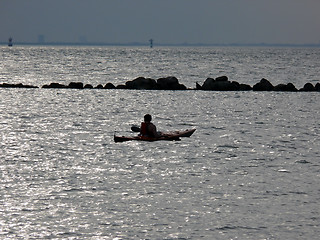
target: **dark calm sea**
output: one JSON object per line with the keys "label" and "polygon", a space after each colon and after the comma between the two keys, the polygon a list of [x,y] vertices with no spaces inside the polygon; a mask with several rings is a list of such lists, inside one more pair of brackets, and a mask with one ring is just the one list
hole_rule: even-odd
{"label": "dark calm sea", "polygon": [[[251,92],[165,91],[40,89],[14,89],[2,88],[0,94],[0,239],[318,239],[320,235],[320,115],[320,93]],[[54,82],[65,84],[74,81],[96,85],[110,82],[117,85],[140,76],[154,78],[176,76],[180,82],[190,88],[195,88],[195,82],[203,83],[207,77],[228,76],[230,80],[253,85],[266,77],[273,85],[292,82],[298,89],[308,82],[314,83],[320,82],[320,48],[239,48],[228,47],[196,48],[78,47],[61,47],[1,46],[0,51],[0,83],[20,83],[40,86]],[[140,123],[145,113],[151,113],[158,128],[164,131],[197,128],[193,136],[178,142],[139,142],[113,143],[114,132],[120,135],[134,135],[130,130],[131,125]]]}

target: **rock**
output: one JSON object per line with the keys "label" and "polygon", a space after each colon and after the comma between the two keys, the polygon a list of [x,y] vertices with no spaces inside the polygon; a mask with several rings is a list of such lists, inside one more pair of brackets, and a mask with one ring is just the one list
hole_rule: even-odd
{"label": "rock", "polygon": [[252,87],[249,85],[245,84],[241,84],[235,81],[232,81],[229,87],[229,90],[227,91],[247,91],[252,90]]}
{"label": "rock", "polygon": [[242,91],[251,91],[252,89],[252,87],[250,85],[246,84],[240,84],[239,89],[237,90]]}
{"label": "rock", "polygon": [[317,83],[315,86],[315,90],[318,91],[320,91],[320,83]]}
{"label": "rock", "polygon": [[253,86],[253,91],[271,91],[275,88],[274,87],[268,80],[263,78],[262,80],[261,78],[261,81]]}
{"label": "rock", "polygon": [[59,83],[51,83],[48,85],[43,85],[42,88],[66,88],[68,87],[64,85]]}
{"label": "rock", "polygon": [[292,92],[298,91],[296,87],[291,83],[287,83],[289,84],[279,84],[275,86],[273,90],[276,91]]}
{"label": "rock", "polygon": [[0,87],[3,88],[38,88],[37,86],[29,85],[25,85],[21,83],[17,84],[13,84],[3,83],[4,84],[0,84]]}
{"label": "rock", "polygon": [[177,78],[172,76],[168,76],[170,77],[163,78],[159,78],[157,81],[157,85],[158,89],[163,90],[184,90],[188,89],[182,84],[180,84]]}
{"label": "rock", "polygon": [[3,83],[1,85],[0,83],[0,87],[5,88],[12,88],[13,86],[13,84]]}
{"label": "rock", "polygon": [[287,90],[290,91],[295,92],[299,90],[293,85],[295,84],[289,83],[287,85]]}
{"label": "rock", "polygon": [[93,89],[93,86],[90,84],[86,84],[84,87],[84,89]]}
{"label": "rock", "polygon": [[207,78],[201,88],[203,89],[201,90],[213,90],[215,81],[215,79],[211,78]]}
{"label": "rock", "polygon": [[23,85],[23,88],[40,88],[38,86],[28,85]]}
{"label": "rock", "polygon": [[219,76],[221,77],[217,77],[215,80],[219,82],[224,82],[228,81],[228,77],[226,76]]}
{"label": "rock", "polygon": [[117,88],[113,85],[115,84],[109,83],[107,83],[104,87],[104,89],[114,89]]}
{"label": "rock", "polygon": [[94,88],[97,89],[103,89],[103,85],[99,84]]}
{"label": "rock", "polygon": [[68,86],[68,88],[77,89],[83,89],[84,87],[82,82],[70,82]]}
{"label": "rock", "polygon": [[302,91],[307,92],[316,91],[316,89],[313,85],[312,83],[306,83],[302,89],[299,90]]}
{"label": "rock", "polygon": [[196,90],[203,90],[201,85],[197,82],[196,83]]}
{"label": "rock", "polygon": [[236,81],[230,82],[226,76],[222,76],[215,79],[211,78],[207,78],[204,83],[202,87],[201,86],[202,90],[223,91],[235,91],[240,90],[241,85],[237,82]]}
{"label": "rock", "polygon": [[18,88],[22,88],[23,86],[23,84],[21,83],[17,84],[12,84],[13,87]]}
{"label": "rock", "polygon": [[116,89],[128,89],[126,85],[120,84],[121,85],[117,85]]}
{"label": "rock", "polygon": [[150,78],[139,77],[131,81],[127,81],[125,84],[128,90],[129,89],[137,89],[153,90],[157,89],[157,84],[155,80]]}
{"label": "rock", "polygon": [[238,91],[240,87],[240,84],[238,82],[234,81],[231,82],[231,84],[228,80],[229,84],[226,84],[225,87],[225,91]]}

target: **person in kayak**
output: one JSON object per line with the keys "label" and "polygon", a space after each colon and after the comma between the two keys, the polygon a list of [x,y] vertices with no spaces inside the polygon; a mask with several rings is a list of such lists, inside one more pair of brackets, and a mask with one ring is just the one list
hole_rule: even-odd
{"label": "person in kayak", "polygon": [[160,137],[156,130],[156,126],[151,122],[152,118],[153,117],[149,114],[146,114],[144,117],[144,122],[141,123],[140,134],[142,136],[153,137],[155,138]]}

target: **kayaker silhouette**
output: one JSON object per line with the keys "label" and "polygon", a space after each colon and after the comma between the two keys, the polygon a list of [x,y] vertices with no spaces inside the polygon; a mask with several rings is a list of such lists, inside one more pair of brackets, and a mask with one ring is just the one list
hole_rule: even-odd
{"label": "kayaker silhouette", "polygon": [[180,137],[189,137],[196,131],[195,127],[194,129],[188,129],[184,131],[178,131],[164,132],[166,133],[161,132],[157,132],[156,127],[152,122],[151,123],[152,118],[150,114],[146,114],[144,117],[144,122],[141,123],[141,127],[138,127],[134,125],[130,128],[134,132],[140,132],[139,136],[116,136],[114,133],[114,141],[117,142],[136,141],[148,141],[150,142],[163,140],[170,141],[181,141]]}
{"label": "kayaker silhouette", "polygon": [[141,123],[140,134],[142,136],[153,137],[155,138],[160,137],[156,130],[156,126],[151,122],[152,120],[152,116],[150,114],[146,114],[144,117],[144,122]]}

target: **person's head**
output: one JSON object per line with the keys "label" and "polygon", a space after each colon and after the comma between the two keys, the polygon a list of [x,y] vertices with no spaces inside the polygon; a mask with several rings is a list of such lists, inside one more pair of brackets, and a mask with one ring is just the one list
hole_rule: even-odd
{"label": "person's head", "polygon": [[147,122],[151,122],[152,118],[150,114],[146,114],[144,117],[144,121]]}

